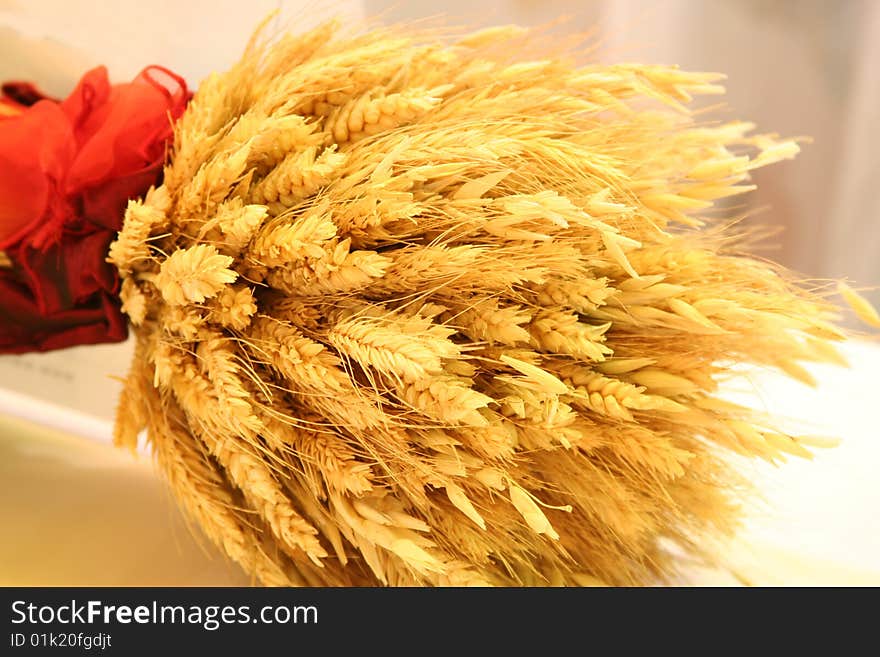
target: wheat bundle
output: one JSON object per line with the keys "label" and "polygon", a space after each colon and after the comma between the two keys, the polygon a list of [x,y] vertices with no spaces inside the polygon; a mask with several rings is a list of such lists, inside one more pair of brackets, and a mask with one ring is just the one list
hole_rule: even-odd
{"label": "wheat bundle", "polygon": [[808,379],[800,361],[840,360],[830,342],[841,339],[832,306],[775,266],[740,254],[734,230],[712,219],[713,202],[750,190],[749,171],[795,155],[799,147],[740,122],[699,123],[687,106],[693,95],[721,93],[718,76],[649,65],[574,65],[558,53],[537,61],[529,32],[503,27],[449,39],[388,28],[348,37],[331,23],[302,35],[254,41],[234,69],[206,80],[180,122],[163,184],[130,205],[109,257],[123,275],[122,299],[137,336],[137,352],[119,405],[116,442],[133,447],[142,428],[179,499],[215,543],[262,583],[284,585],[564,585],[650,583],[674,575],[682,558],[712,560],[712,543],[737,523],[744,483],[730,462],[731,453],[775,461],[787,454],[809,456],[810,439],[781,433],[767,418],[716,397],[718,385],[741,363],[758,364]]}

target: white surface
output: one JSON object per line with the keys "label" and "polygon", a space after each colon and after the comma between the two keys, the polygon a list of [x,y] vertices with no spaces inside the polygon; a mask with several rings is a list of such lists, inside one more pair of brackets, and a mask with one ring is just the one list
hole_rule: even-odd
{"label": "white surface", "polygon": [[880,438],[878,415],[880,400],[877,375],[880,370],[880,344],[852,341],[840,349],[851,363],[850,370],[826,365],[807,367],[820,383],[816,390],[778,375],[755,374],[752,379],[756,389],[752,395],[737,395],[752,398],[755,407],[771,411],[776,416],[790,418],[787,428],[796,434],[836,437],[842,440],[837,447],[816,450],[812,462],[794,457],[777,468],[757,463],[754,468],[755,478],[766,500],[763,510],[754,510],[744,531],[746,537],[760,543],[793,549],[803,556],[838,563],[880,574]]}
{"label": "white surface", "polygon": [[82,346],[53,352],[0,356],[0,413],[28,420],[76,435],[108,443],[112,436],[112,422],[121,385],[120,380],[127,374],[134,344],[128,341],[124,343]]}
{"label": "white surface", "polygon": [[62,405],[52,403],[36,397],[29,396],[6,389],[0,389],[0,410],[5,411],[0,414],[21,419],[59,431],[101,442],[112,442],[112,422],[82,412]]}

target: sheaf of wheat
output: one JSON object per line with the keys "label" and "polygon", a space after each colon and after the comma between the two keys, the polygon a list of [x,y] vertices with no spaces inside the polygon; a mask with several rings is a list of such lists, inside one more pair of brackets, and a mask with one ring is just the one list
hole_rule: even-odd
{"label": "sheaf of wheat", "polygon": [[797,143],[754,132],[749,123],[698,121],[689,107],[692,97],[723,92],[717,75],[646,65],[576,65],[556,51],[539,60],[539,37],[512,26],[455,37],[390,28],[348,35],[332,22],[305,34],[271,39],[257,35],[236,67],[206,80],[180,122],[163,184],[130,205],[110,258],[123,274],[123,303],[135,328],[137,351],[120,402],[115,439],[134,447],[142,429],[181,503],[215,543],[261,583],[275,585],[563,585],[652,583],[674,576],[682,558],[712,561],[714,541],[737,525],[745,483],[730,462],[730,454],[776,461],[787,455],[809,456],[810,438],[781,433],[767,418],[715,396],[736,363],[760,365],[808,380],[803,361],[840,360],[831,343],[843,338],[822,289],[805,287],[780,268],[738,253],[742,236],[718,219],[715,202],[750,190],[750,170],[795,156]]}

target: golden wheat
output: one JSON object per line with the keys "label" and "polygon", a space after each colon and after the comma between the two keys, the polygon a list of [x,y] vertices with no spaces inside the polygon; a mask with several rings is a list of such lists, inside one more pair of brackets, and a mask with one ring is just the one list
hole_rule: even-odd
{"label": "golden wheat", "polygon": [[[209,537],[265,585],[576,585],[653,583],[674,574],[679,562],[668,544],[694,559],[714,559],[709,544],[736,525],[742,505],[742,478],[723,456],[731,452],[778,462],[788,455],[808,456],[817,441],[780,432],[768,418],[714,396],[734,363],[765,365],[809,382],[803,362],[842,362],[831,343],[842,339],[834,306],[775,266],[737,253],[740,237],[713,218],[713,202],[750,190],[750,170],[796,155],[796,143],[752,132],[751,124],[697,122],[689,107],[695,96],[719,93],[718,76],[650,65],[576,65],[524,29],[500,28],[444,40],[407,29],[380,29],[345,38],[332,22],[304,35],[254,39],[239,64],[206,80],[179,123],[163,185],[131,204],[109,257],[123,276],[122,298],[139,343],[117,417],[117,443],[132,448],[143,425],[175,492]],[[841,292],[868,323],[878,322],[874,310],[849,287]]]}

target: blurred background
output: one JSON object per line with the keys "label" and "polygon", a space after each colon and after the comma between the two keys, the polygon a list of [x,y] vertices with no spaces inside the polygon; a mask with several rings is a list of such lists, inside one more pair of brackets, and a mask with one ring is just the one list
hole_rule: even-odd
{"label": "blurred background", "polygon": [[[183,75],[193,87],[211,71],[225,69],[238,57],[256,23],[274,9],[278,28],[306,29],[334,15],[352,22],[378,16],[380,21],[480,27],[501,22],[540,26],[564,20],[554,31],[591,33],[592,61],[641,61],[728,74],[726,102],[712,116],[754,121],[762,131],[812,138],[796,160],[756,171],[757,191],[741,199],[754,222],[781,228],[766,255],[811,278],[845,278],[880,306],[880,86],[876,67],[880,59],[880,0],[447,0],[443,1],[334,0],[330,2],[282,0],[0,0],[0,80],[31,79],[53,95],[66,96],[82,73],[96,64],[107,64],[112,80],[131,80],[146,64],[163,64]],[[6,538],[0,546],[0,584],[204,584],[243,583],[240,574],[198,541],[155,478],[149,458],[119,453],[95,442],[109,442],[119,378],[126,373],[130,344],[75,348],[55,353],[0,357],[0,521]],[[757,583],[880,583],[880,493],[875,474],[879,443],[873,411],[880,348],[859,344],[849,354],[854,371],[822,371],[823,386],[814,392],[772,379],[760,393],[759,404],[815,423],[846,442],[810,464],[794,464],[766,478],[767,512],[754,520],[747,533],[758,552],[738,546],[741,571]],[[705,583],[726,583],[706,574]]]}

